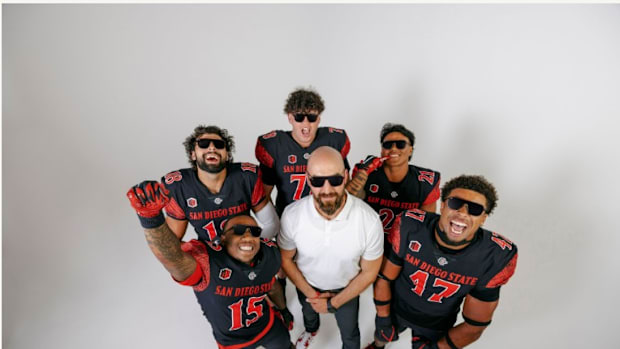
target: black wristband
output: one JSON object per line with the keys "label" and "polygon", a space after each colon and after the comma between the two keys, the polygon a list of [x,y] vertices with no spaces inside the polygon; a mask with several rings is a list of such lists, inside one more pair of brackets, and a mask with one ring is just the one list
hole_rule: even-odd
{"label": "black wristband", "polygon": [[328,298],[327,303],[327,309],[329,313],[334,313],[337,311],[336,307],[335,309],[331,303],[331,298]]}
{"label": "black wristband", "polygon": [[392,280],[388,278],[383,274],[380,271],[377,275],[377,279],[378,278],[385,280],[390,283],[394,281],[395,280]]}
{"label": "black wristband", "polygon": [[488,326],[491,322],[491,320],[490,320],[486,322],[481,322],[471,319],[467,317],[462,314],[462,316],[465,322],[471,325],[475,326],[479,326],[483,327]]}
{"label": "black wristband", "polygon": [[445,337],[447,343],[450,347],[452,349],[459,349],[453,342],[449,336],[449,332],[446,332]]}
{"label": "black wristband", "polygon": [[165,220],[164,216],[160,211],[160,214],[154,217],[149,217],[149,218],[138,215],[138,217],[140,221],[141,226],[146,229],[151,229],[156,228],[164,224]]}
{"label": "black wristband", "polygon": [[388,300],[384,301],[378,300],[374,298],[373,297],[373,301],[375,305],[379,305],[379,306],[383,305],[387,305],[391,303],[391,300]]}

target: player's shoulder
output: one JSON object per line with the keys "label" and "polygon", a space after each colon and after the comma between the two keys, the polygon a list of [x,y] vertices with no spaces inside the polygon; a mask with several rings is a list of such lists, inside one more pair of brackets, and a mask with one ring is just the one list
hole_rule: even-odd
{"label": "player's shoulder", "polygon": [[195,171],[191,168],[185,168],[171,171],[166,174],[161,178],[161,182],[165,184],[168,188],[177,186],[182,185],[191,181],[192,181],[195,176]]}
{"label": "player's shoulder", "polygon": [[286,134],[286,131],[280,130],[273,130],[271,131],[263,134],[258,137],[258,142],[260,143],[267,144],[276,143],[282,139]]}
{"label": "player's shoulder", "polygon": [[410,164],[409,167],[409,173],[416,178],[417,181],[427,183],[433,186],[440,178],[440,172],[432,169],[421,167],[416,165]]}
{"label": "player's shoulder", "polygon": [[258,174],[259,167],[256,164],[248,162],[235,162],[229,164],[227,169],[228,173],[226,174],[235,175],[250,176],[254,176]]}
{"label": "player's shoulder", "polygon": [[482,232],[481,237],[481,248],[492,254],[495,258],[504,258],[509,257],[517,253],[517,246],[514,242],[503,235],[493,231],[481,228]]}
{"label": "player's shoulder", "polygon": [[323,127],[319,127],[317,130],[317,134],[316,139],[323,142],[329,142],[330,141],[338,143],[335,145],[343,145],[347,142],[348,137],[345,130],[343,129],[332,127],[327,126]]}
{"label": "player's shoulder", "polygon": [[261,248],[262,249],[268,253],[269,255],[278,257],[280,256],[280,252],[276,242],[270,239],[264,238],[260,238]]}

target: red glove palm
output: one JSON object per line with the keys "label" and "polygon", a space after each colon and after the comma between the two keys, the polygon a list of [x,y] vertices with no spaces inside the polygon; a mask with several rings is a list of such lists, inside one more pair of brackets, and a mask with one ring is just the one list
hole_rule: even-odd
{"label": "red glove palm", "polygon": [[161,210],[165,207],[169,200],[168,196],[169,192],[161,183],[154,181],[144,181],[141,183],[134,186],[128,190],[127,195],[131,205],[135,210],[143,228],[152,228],[159,227],[165,220]]}

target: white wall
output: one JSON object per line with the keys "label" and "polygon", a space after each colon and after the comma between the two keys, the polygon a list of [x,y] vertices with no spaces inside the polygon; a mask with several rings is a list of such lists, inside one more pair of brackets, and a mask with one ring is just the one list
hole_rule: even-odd
{"label": "white wall", "polygon": [[[345,128],[352,140],[351,163],[379,150],[378,131],[386,121],[405,123],[417,136],[414,163],[442,171],[444,181],[462,173],[483,174],[497,186],[501,200],[486,225],[514,240],[521,250],[517,272],[505,288],[492,325],[472,348],[611,348],[616,341],[620,259],[617,215],[619,192],[617,183],[620,112],[620,5],[120,5],[3,5],[3,343],[5,348],[215,348],[213,338],[190,289],[177,286],[150,253],[134,213],[124,196],[128,187],[146,178],[156,179],[167,171],[187,166],[181,142],[199,122],[227,127],[237,139],[236,160],[252,162],[256,136],[273,129],[289,127],[281,110],[288,93],[297,86],[314,86],[327,102],[322,124]],[[360,324],[363,345],[372,338],[374,309],[368,292],[364,293]],[[338,348],[340,342],[332,318],[326,317],[316,347]],[[297,320],[294,337],[302,330],[298,303],[289,288],[289,299]],[[407,336],[392,348],[409,348]]]}

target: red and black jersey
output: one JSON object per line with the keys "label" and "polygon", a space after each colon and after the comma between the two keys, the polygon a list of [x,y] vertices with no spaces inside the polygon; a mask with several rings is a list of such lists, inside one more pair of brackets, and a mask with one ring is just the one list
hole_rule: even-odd
{"label": "red and black jersey", "polygon": [[386,233],[391,226],[394,219],[398,214],[406,210],[419,209],[422,205],[431,204],[439,199],[440,195],[440,173],[436,171],[412,165],[409,165],[409,171],[403,180],[399,183],[394,183],[389,181],[382,166],[370,174],[364,188],[366,196],[363,200],[368,204],[380,215],[384,229]]}
{"label": "red and black jersey", "polygon": [[436,242],[434,233],[439,220],[439,215],[416,209],[404,212],[397,217],[387,239],[386,256],[392,263],[402,266],[402,270],[393,285],[392,308],[394,312],[414,325],[437,330],[447,330],[454,325],[463,299],[468,294],[483,301],[494,301],[498,299],[500,286],[506,283],[514,273],[517,261],[517,246],[507,239],[496,233],[480,228],[471,244],[459,251],[442,248]]}
{"label": "red and black jersey", "polygon": [[275,207],[280,216],[284,209],[290,203],[308,195],[309,189],[305,177],[307,161],[311,153],[317,148],[323,146],[329,146],[339,151],[344,159],[346,170],[350,168],[346,157],[350,149],[350,142],[345,130],[329,127],[319,127],[314,140],[308,148],[301,147],[293,138],[290,131],[273,131],[258,137],[255,153],[260,165],[263,182],[268,185],[275,185],[277,189],[277,194]]}
{"label": "red and black jersey", "polygon": [[170,192],[170,200],[165,209],[166,215],[179,220],[188,220],[195,230],[200,240],[211,241],[220,234],[227,219],[240,214],[249,214],[250,210],[264,199],[265,195],[259,172],[258,166],[248,163],[232,163],[227,166],[227,174],[223,185],[219,193],[213,194],[200,180],[196,171],[190,168],[183,169],[169,173],[163,177],[161,181]]}
{"label": "red and black jersey", "polygon": [[235,260],[226,253],[221,245],[216,245],[195,240],[183,244],[182,249],[194,257],[202,271],[202,277],[193,287],[196,296],[205,316],[211,325],[214,336],[220,348],[243,348],[256,342],[266,335],[272,327],[274,321],[278,321],[266,298],[275,281],[275,276],[281,267],[281,259],[279,250],[274,242],[261,238],[260,250],[255,258],[253,266]]}

